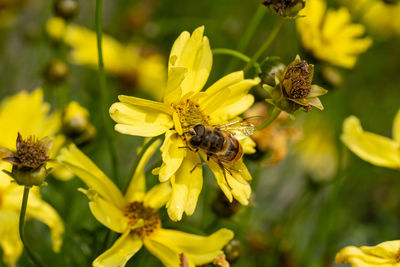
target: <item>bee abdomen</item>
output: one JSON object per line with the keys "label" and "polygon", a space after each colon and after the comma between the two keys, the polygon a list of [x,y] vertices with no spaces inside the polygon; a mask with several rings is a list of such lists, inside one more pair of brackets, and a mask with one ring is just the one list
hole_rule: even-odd
{"label": "bee abdomen", "polygon": [[229,138],[228,148],[225,153],[224,158],[225,161],[234,162],[240,159],[243,153],[242,147],[241,146],[238,140],[234,138]]}

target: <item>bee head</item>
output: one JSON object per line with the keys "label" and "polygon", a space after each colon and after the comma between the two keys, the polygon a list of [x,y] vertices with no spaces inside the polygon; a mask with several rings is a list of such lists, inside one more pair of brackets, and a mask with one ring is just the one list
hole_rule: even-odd
{"label": "bee head", "polygon": [[191,137],[189,141],[190,146],[195,147],[193,148],[199,147],[202,141],[202,138],[205,133],[205,128],[203,125],[199,124],[195,126],[194,126],[192,130],[188,131],[188,135],[192,136]]}

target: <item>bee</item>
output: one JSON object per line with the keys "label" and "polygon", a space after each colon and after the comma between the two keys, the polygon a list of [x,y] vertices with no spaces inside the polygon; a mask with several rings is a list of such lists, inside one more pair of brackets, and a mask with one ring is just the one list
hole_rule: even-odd
{"label": "bee", "polygon": [[251,135],[254,133],[255,123],[253,123],[254,117],[249,118],[222,125],[217,125],[209,126],[202,124],[198,124],[191,127],[184,134],[186,137],[187,144],[186,148],[196,152],[200,150],[204,152],[207,156],[207,161],[196,165],[191,172],[193,172],[196,167],[207,164],[210,158],[214,159],[223,170],[225,175],[225,171],[227,171],[232,175],[227,165],[239,161],[243,155],[243,149],[239,141],[239,140]]}

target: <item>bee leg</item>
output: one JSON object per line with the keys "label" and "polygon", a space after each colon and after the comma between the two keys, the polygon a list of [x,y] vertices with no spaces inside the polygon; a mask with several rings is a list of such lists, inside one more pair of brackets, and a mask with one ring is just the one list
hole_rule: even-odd
{"label": "bee leg", "polygon": [[194,152],[198,152],[199,149],[197,148],[198,149],[193,149],[189,146],[182,146],[177,148],[186,148]]}
{"label": "bee leg", "polygon": [[207,164],[207,162],[202,162],[195,164],[195,165],[190,172],[190,173],[194,173],[193,172],[197,167],[199,167],[203,166]]}
{"label": "bee leg", "polygon": [[227,170],[232,177],[232,173],[225,167],[221,161],[219,161],[217,162],[220,167],[222,170],[225,180],[227,186],[232,190],[232,189],[227,180],[226,176],[226,172]]}

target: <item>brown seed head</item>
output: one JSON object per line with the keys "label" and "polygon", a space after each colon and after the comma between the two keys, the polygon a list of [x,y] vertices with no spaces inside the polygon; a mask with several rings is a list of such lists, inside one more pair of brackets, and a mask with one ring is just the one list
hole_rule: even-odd
{"label": "brown seed head", "polygon": [[132,202],[127,206],[125,210],[124,215],[129,218],[129,224],[132,226],[136,225],[141,218],[144,222],[144,225],[135,229],[131,230],[131,234],[139,236],[142,239],[152,234],[157,229],[161,228],[161,220],[157,211],[152,208],[144,206],[142,202]]}
{"label": "brown seed head", "polygon": [[303,60],[291,66],[289,65],[287,70],[283,81],[283,85],[287,94],[288,94],[289,98],[297,99],[307,97],[311,89],[312,78],[313,72],[313,65],[308,64],[305,60]]}

